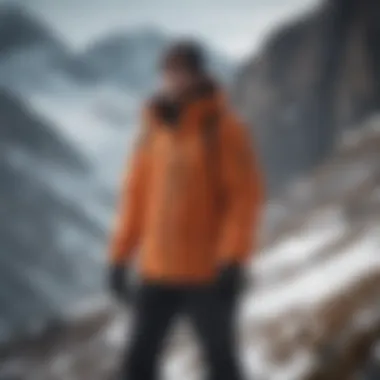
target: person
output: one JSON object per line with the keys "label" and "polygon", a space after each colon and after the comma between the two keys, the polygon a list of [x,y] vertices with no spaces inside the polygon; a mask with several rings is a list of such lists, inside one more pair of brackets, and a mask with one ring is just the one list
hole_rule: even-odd
{"label": "person", "polygon": [[142,126],[122,192],[119,214],[111,246],[110,284],[115,295],[121,299],[131,294],[130,275],[135,256],[141,280],[134,300],[135,324],[125,355],[120,380],[152,380],[158,378],[160,351],[172,321],[180,313],[185,313],[193,326],[203,349],[211,380],[242,380],[242,375],[238,360],[234,329],[234,318],[238,297],[242,284],[244,265],[255,244],[263,196],[262,182],[257,162],[246,130],[232,110],[220,86],[209,75],[202,48],[196,42],[180,41],[169,48],[163,56],[161,68],[162,86],[158,94],[148,101],[142,112]]}

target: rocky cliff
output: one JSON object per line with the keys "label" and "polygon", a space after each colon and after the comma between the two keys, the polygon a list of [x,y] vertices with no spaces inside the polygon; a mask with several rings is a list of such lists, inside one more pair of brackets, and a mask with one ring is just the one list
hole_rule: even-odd
{"label": "rocky cliff", "polygon": [[323,2],[318,10],[299,20],[294,21],[272,34],[261,53],[247,62],[240,72],[234,90],[236,103],[245,117],[253,127],[263,161],[267,170],[269,187],[272,193],[278,193],[280,189],[295,177],[307,172],[331,153],[343,132],[359,122],[363,117],[380,106],[380,7],[378,2],[367,0],[332,0]]}

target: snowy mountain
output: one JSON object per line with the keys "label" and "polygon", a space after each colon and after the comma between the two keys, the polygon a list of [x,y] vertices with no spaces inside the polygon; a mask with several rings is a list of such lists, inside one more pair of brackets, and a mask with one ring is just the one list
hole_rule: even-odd
{"label": "snowy mountain", "polygon": [[[146,28],[135,30],[115,32],[105,36],[94,42],[82,52],[72,52],[64,42],[39,20],[27,12],[22,6],[6,3],[0,5],[0,87],[5,87],[21,94],[25,93],[44,92],[69,96],[72,91],[83,86],[115,86],[127,91],[136,93],[136,96],[145,96],[154,86],[159,58],[164,48],[171,42],[172,38],[156,29]],[[231,79],[234,65],[225,57],[206,48],[210,56],[210,63],[221,78],[226,81]]]}
{"label": "snowy mountain", "polygon": [[[2,283],[0,294],[0,341],[37,332],[47,322],[60,317],[68,305],[86,295],[98,291],[101,273],[99,269],[99,250],[104,242],[104,230],[80,208],[73,195],[64,192],[66,187],[74,182],[76,194],[81,192],[81,184],[91,181],[91,168],[88,162],[56,131],[17,99],[8,93],[0,92],[0,180],[1,184],[0,195],[2,200],[0,208],[1,273]],[[61,186],[60,190],[55,189],[57,185]]]}

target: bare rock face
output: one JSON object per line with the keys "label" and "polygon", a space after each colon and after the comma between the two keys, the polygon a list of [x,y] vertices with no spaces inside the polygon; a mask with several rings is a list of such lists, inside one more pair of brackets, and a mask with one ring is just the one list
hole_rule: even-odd
{"label": "bare rock face", "polygon": [[248,62],[240,72],[235,86],[234,95],[238,107],[254,129],[255,136],[263,161],[268,173],[268,186],[272,193],[278,193],[282,186],[290,182],[293,178],[306,173],[328,156],[338,142],[343,131],[358,123],[367,114],[380,106],[380,44],[380,7],[378,3],[368,0],[333,0],[324,2],[320,8],[307,16],[284,27],[271,36],[261,54]]}

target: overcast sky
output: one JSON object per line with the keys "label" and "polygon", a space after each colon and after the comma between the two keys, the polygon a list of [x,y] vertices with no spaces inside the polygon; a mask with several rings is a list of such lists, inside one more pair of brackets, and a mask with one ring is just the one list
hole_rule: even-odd
{"label": "overcast sky", "polygon": [[80,48],[91,40],[113,29],[126,29],[138,26],[157,26],[170,32],[196,35],[210,43],[220,50],[236,57],[240,57],[253,52],[259,48],[262,41],[270,30],[288,19],[306,11],[316,4],[320,0],[11,0],[25,5],[41,16],[64,37],[76,47]]}

